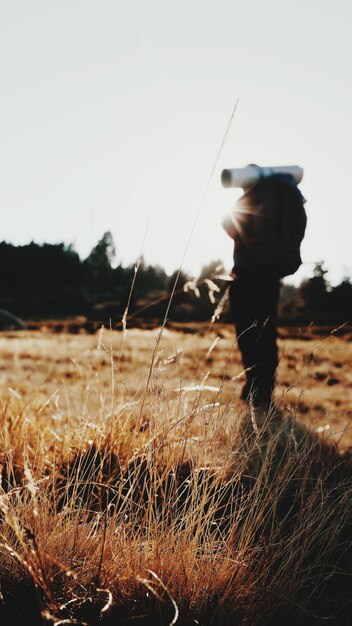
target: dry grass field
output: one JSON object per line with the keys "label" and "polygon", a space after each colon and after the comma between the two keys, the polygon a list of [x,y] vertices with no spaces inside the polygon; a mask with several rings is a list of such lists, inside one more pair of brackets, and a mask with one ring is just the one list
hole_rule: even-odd
{"label": "dry grass field", "polygon": [[351,470],[352,422],[352,344],[347,337],[311,335],[311,339],[281,336],[276,398],[280,410],[264,418],[248,411],[239,400],[243,374],[233,330],[223,324],[192,334],[165,329],[160,339],[158,330],[129,329],[123,333],[104,329],[94,335],[35,332],[3,333],[0,337],[1,437],[1,481],[0,624],[192,624],[247,625],[264,624],[348,624],[351,616],[351,581],[352,474]]}
{"label": "dry grass field", "polygon": [[[179,403],[191,405],[200,392],[196,387],[203,383],[202,403],[230,404],[233,417],[244,408],[239,398],[244,376],[232,327],[220,325],[198,333],[183,333],[164,329],[160,343],[154,353],[159,330],[128,329],[124,334],[105,329],[94,335],[53,334],[49,332],[2,333],[0,337],[0,387],[3,406],[21,415],[21,421],[29,420],[32,426],[52,430],[58,436],[67,419],[74,420],[86,419],[96,423],[97,416],[104,417],[128,410],[143,397],[153,357],[152,374],[147,397],[166,401],[168,414],[178,410]],[[343,337],[311,335],[311,340],[292,338],[282,333],[279,341],[280,353],[276,399],[284,404],[299,419],[312,429],[323,428],[332,432],[343,448],[352,444],[352,342]]]}

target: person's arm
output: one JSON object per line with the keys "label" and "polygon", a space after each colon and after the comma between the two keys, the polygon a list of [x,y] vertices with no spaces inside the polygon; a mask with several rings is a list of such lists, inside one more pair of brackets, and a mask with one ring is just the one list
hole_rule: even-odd
{"label": "person's arm", "polygon": [[231,214],[227,214],[229,215],[224,216],[221,223],[223,228],[229,236],[233,239],[235,239],[236,233],[237,233],[235,225],[233,216]]}

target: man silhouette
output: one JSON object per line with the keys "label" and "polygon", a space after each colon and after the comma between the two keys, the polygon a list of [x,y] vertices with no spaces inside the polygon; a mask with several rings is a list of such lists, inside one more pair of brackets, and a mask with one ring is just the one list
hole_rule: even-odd
{"label": "man silhouette", "polygon": [[293,177],[287,174],[273,174],[262,179],[256,184],[249,188],[237,202],[233,213],[225,217],[222,223],[224,229],[234,241],[234,265],[232,273],[233,280],[230,286],[230,300],[231,314],[236,330],[238,344],[246,374],[246,380],[241,397],[246,403],[268,410],[271,405],[275,386],[278,361],[277,334],[278,304],[282,277],[295,272],[301,263],[300,246],[306,228],[306,214],[304,208],[304,199]]}

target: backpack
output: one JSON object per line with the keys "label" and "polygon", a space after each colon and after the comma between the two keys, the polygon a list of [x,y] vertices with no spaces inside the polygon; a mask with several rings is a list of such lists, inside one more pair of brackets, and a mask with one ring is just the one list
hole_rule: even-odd
{"label": "backpack", "polygon": [[307,219],[304,207],[305,200],[292,176],[287,174],[275,174],[264,178],[243,194],[236,204],[233,219],[236,232],[235,236],[234,269],[236,274],[257,273],[282,277],[295,273],[301,264],[300,246],[304,236]]}

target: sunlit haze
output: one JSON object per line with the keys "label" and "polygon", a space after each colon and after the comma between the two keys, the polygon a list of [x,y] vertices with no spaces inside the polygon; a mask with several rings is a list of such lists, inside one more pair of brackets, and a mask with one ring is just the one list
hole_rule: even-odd
{"label": "sunlit haze", "polygon": [[[309,275],[315,262],[323,259],[333,283],[352,271],[350,185],[352,132],[351,39],[352,4],[346,0],[279,1],[181,0],[177,2],[130,0],[62,0],[53,3],[46,0],[1,0],[0,11],[1,80],[0,85],[1,165],[1,239],[18,244],[31,241],[72,243],[83,258],[107,229],[113,233],[117,251],[117,261],[127,265],[137,260],[143,242],[145,262],[162,265],[170,272],[180,265],[198,211],[197,223],[184,262],[185,269],[196,275],[202,265],[218,258],[231,268],[232,243],[220,227],[221,216],[232,208],[237,191],[221,187],[220,174],[223,167],[241,167],[251,162],[267,165],[299,164],[305,171],[300,187],[307,200],[308,227],[303,249],[304,265],[299,276]],[[203,204],[201,203],[227,124],[238,99],[237,109]]]}

